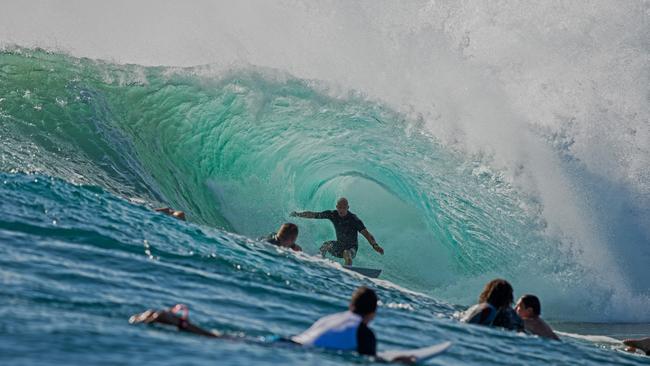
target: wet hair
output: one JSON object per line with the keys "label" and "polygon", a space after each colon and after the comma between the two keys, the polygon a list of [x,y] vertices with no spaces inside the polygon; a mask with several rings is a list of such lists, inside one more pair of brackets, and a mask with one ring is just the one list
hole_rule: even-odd
{"label": "wet hair", "polygon": [[348,201],[345,197],[342,197],[337,200],[336,204],[337,208],[339,204],[341,204],[345,203],[346,206],[349,206],[349,202]]}
{"label": "wet hair", "polygon": [[505,279],[494,279],[486,284],[482,292],[479,297],[479,302],[483,303],[487,302],[497,308],[502,308],[511,305],[514,299],[513,296],[513,288]]}
{"label": "wet hair", "polygon": [[539,300],[537,296],[529,294],[525,294],[527,295],[523,295],[520,299],[521,303],[527,308],[532,308],[533,312],[535,316],[539,316],[541,313],[541,305]]}
{"label": "wet hair", "polygon": [[375,312],[377,308],[378,297],[375,292],[371,289],[364,286],[361,286],[354,292],[351,298],[350,305],[353,312],[359,315],[364,316]]}
{"label": "wet hair", "polygon": [[282,224],[278,231],[277,230],[276,237],[280,240],[285,240],[293,237],[297,237],[299,232],[298,229],[297,225],[296,225],[292,223],[286,223]]}

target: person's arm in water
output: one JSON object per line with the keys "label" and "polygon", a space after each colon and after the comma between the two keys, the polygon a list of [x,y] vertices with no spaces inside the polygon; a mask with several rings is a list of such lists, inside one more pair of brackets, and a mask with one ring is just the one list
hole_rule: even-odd
{"label": "person's arm in water", "polygon": [[130,317],[129,322],[131,324],[139,324],[137,323],[151,324],[158,323],[168,325],[176,326],[178,330],[208,337],[223,337],[220,333],[209,331],[190,323],[188,319],[177,315],[173,312],[169,310],[157,310],[149,309],[142,313],[136,314]]}
{"label": "person's arm in water", "polygon": [[367,229],[365,229],[360,232],[366,239],[372,247],[374,250],[383,255],[384,253],[384,249],[379,246],[374,237]]}

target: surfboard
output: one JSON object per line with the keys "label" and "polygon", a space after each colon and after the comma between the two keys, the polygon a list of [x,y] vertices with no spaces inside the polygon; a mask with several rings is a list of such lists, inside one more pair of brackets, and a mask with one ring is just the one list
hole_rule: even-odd
{"label": "surfboard", "polygon": [[354,271],[368,277],[375,278],[376,278],[381,274],[382,270],[378,269],[374,269],[361,267],[350,266],[344,265],[343,267],[349,270]]}
{"label": "surfboard", "polygon": [[416,362],[422,362],[432,358],[444,352],[451,347],[452,343],[453,342],[448,341],[426,347],[422,348],[407,350],[393,350],[381,352],[378,352],[378,356],[383,359],[387,361],[393,362],[399,357],[415,357]]}

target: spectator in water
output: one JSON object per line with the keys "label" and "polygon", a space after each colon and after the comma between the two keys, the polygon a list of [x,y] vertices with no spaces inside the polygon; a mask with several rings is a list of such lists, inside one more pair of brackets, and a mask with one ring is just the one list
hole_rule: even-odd
{"label": "spectator in water", "polygon": [[291,249],[295,251],[302,251],[302,249],[296,242],[298,235],[299,231],[297,225],[290,223],[283,223],[276,233],[271,233],[266,237],[261,239],[269,243],[280,247],[287,248]]}
{"label": "spectator in water", "polygon": [[559,340],[559,337],[555,334],[550,326],[540,317],[541,311],[541,305],[539,299],[534,295],[527,294],[521,297],[518,301],[515,307],[516,313],[523,319],[525,330],[529,333],[537,335],[544,338]]}
{"label": "spectator in water", "polygon": [[631,339],[627,339],[623,341],[624,344],[628,346],[627,351],[630,352],[634,352],[638,349],[644,352],[648,356],[650,356],[650,337],[645,337],[647,338]]}
{"label": "spectator in water", "polygon": [[186,221],[185,213],[182,211],[172,209],[168,207],[163,207],[165,208],[158,208],[154,209],[156,212],[160,212],[178,219],[182,221]]}
{"label": "spectator in water", "polygon": [[514,299],[512,286],[506,280],[500,279],[494,279],[486,284],[482,292],[479,297],[479,303],[473,306],[463,314],[461,321],[473,324],[477,324],[496,327],[501,327],[509,330],[524,331],[524,325],[522,319],[519,317],[511,306]]}
{"label": "spectator in water", "polygon": [[[289,338],[283,338],[279,340],[305,346],[344,351],[355,351],[359,354],[376,357],[381,361],[387,362],[377,356],[377,344],[374,332],[369,328],[369,324],[374,320],[377,311],[378,297],[372,289],[363,286],[356,289],[350,300],[348,310],[320,318],[309,328],[300,334]],[[155,323],[176,326],[178,330],[208,337],[237,339],[236,337],[228,336],[216,331],[203,329],[189,321],[189,310],[187,306],[179,304],[167,310],[148,310],[142,313],[133,315],[129,320],[132,325],[137,323],[151,324]],[[412,356],[400,356],[390,361],[410,364],[415,363],[416,358]]]}

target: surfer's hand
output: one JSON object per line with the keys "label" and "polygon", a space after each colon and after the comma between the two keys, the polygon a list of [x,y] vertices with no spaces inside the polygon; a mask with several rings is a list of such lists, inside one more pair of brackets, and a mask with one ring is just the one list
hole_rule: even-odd
{"label": "surfer's hand", "polygon": [[381,247],[376,243],[373,245],[372,246],[374,250],[382,255],[384,254],[384,249]]}
{"label": "surfer's hand", "polygon": [[299,212],[293,211],[288,215],[292,217],[297,217],[299,216],[298,213]]}

